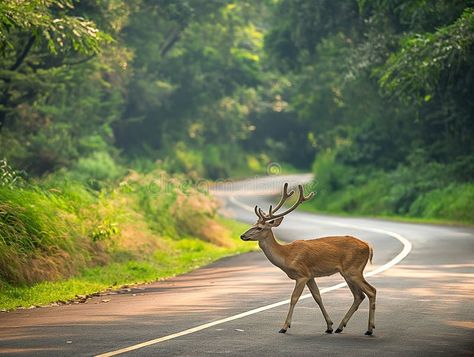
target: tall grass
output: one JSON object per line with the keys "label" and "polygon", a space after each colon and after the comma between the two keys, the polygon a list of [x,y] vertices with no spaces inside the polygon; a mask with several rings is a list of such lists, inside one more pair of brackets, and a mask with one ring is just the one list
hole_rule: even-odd
{"label": "tall grass", "polygon": [[[102,181],[99,191],[94,191],[87,182],[71,181],[72,175],[59,174],[40,181],[26,183],[21,186],[0,185],[0,303],[10,308],[18,305],[42,303],[56,299],[73,298],[73,293],[88,293],[111,286],[152,280],[182,272],[226,255],[250,249],[233,237],[234,233],[227,222],[222,222],[217,216],[217,203],[206,193],[194,188],[184,176],[171,175],[156,169],[146,173],[131,172],[115,185]],[[65,295],[65,284],[72,290]],[[56,285],[58,293],[51,291]]]}
{"label": "tall grass", "polygon": [[74,224],[75,218],[72,207],[63,199],[56,194],[36,187],[26,189],[13,189],[5,187],[0,187],[0,276],[3,280],[15,283],[23,283],[36,281],[46,278],[60,277],[71,273],[76,259],[82,260],[75,254],[75,249],[79,244],[80,235]]}
{"label": "tall grass", "polygon": [[195,238],[184,238],[179,240],[169,239],[162,240],[160,248],[139,258],[117,259],[109,264],[102,266],[96,266],[85,268],[79,273],[70,278],[53,281],[44,281],[30,286],[16,285],[5,283],[0,291],[0,309],[12,309],[19,306],[27,307],[46,304],[60,300],[65,301],[73,299],[78,295],[84,295],[132,284],[153,281],[186,272],[225,256],[252,250],[257,246],[240,241],[239,236],[246,226],[236,222],[218,219],[218,223],[227,228],[227,238],[236,245],[232,248],[220,247]]}

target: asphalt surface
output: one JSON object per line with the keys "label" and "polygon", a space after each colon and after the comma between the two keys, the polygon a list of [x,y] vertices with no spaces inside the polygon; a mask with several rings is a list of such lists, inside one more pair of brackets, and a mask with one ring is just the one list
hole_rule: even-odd
{"label": "asphalt surface", "polygon": [[[398,239],[381,232],[393,232],[406,238],[412,245],[410,253],[404,259],[388,269],[367,278],[377,289],[377,303],[374,336],[365,336],[368,313],[367,298],[341,334],[325,334],[325,322],[314,300],[307,298],[300,301],[296,307],[291,328],[285,335],[277,333],[285,319],[293,283],[259,251],[225,259],[190,273],[169,280],[141,286],[104,297],[94,298],[87,303],[0,313],[0,354],[16,356],[45,356],[96,355],[135,346],[123,355],[136,356],[196,356],[216,354],[268,356],[282,355],[357,356],[474,356],[474,232],[472,228],[403,223],[372,219],[335,217],[310,214],[297,210],[289,215],[275,232],[280,240],[308,239],[328,235],[353,235],[371,243],[374,249],[374,265],[366,267],[366,272],[382,267],[396,257],[405,247]],[[213,192],[224,201],[222,212],[244,222],[253,223],[256,219],[247,207],[259,203],[264,207],[278,198],[270,196],[280,191],[282,181],[300,182],[309,180],[307,175],[288,177],[269,177],[244,181],[237,184],[217,187]],[[352,295],[346,286],[322,294],[323,301],[336,327],[352,303]],[[344,281],[337,275],[316,280],[321,290]],[[270,305],[277,305],[239,318],[235,315]],[[149,346],[136,345],[151,340]]]}

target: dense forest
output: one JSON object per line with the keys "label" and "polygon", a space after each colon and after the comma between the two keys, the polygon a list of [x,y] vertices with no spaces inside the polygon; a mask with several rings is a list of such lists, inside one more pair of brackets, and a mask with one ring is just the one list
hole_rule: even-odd
{"label": "dense forest", "polygon": [[[197,237],[222,249],[239,249],[227,241],[215,241],[229,223],[219,222],[211,198],[185,185],[201,178],[217,179],[263,173],[271,161],[314,173],[318,198],[312,201],[315,209],[328,212],[419,217],[473,223],[474,215],[474,0],[337,0],[179,0],[5,0],[0,2],[0,159],[0,279],[5,284],[23,284],[75,275],[82,267],[129,261],[135,256],[125,244],[113,243],[115,236],[126,242],[132,220],[134,233],[146,231],[147,252],[158,248],[152,234],[169,237],[168,250],[175,237],[188,237],[210,221],[215,223],[215,235]],[[142,191],[158,176],[177,188],[158,203]],[[183,224],[185,218],[175,215],[184,206],[196,213],[200,221]],[[123,206],[132,211],[121,215]],[[153,219],[164,212],[162,220]]]}

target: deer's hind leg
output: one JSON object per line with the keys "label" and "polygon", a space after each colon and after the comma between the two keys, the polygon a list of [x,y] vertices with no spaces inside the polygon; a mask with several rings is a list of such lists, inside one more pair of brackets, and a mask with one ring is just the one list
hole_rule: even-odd
{"label": "deer's hind leg", "polygon": [[325,320],[327,324],[327,328],[326,333],[330,333],[334,332],[332,327],[333,323],[330,318],[324,306],[323,305],[322,299],[317,285],[314,279],[315,278],[312,278],[306,283],[314,299],[319,306],[321,310]]}
{"label": "deer's hind leg", "polygon": [[335,333],[340,333],[347,324],[350,319],[354,313],[358,308],[362,302],[364,300],[365,296],[362,289],[348,277],[344,277],[353,295],[354,299],[353,303],[339,325]]}
{"label": "deer's hind leg", "polygon": [[368,335],[372,335],[373,331],[373,328],[375,328],[374,317],[375,319],[376,297],[376,291],[375,287],[374,287],[367,282],[363,276],[362,275],[359,279],[359,282],[360,280],[359,286],[362,290],[367,296],[369,300],[369,314],[368,329],[366,333],[364,334]]}

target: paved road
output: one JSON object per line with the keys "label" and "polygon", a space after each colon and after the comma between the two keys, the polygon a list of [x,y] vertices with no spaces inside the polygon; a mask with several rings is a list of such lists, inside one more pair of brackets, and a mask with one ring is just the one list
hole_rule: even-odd
{"label": "paved road", "polygon": [[[149,341],[149,345],[126,352],[130,356],[192,356],[216,354],[270,356],[278,355],[363,356],[451,356],[474,355],[474,229],[468,228],[399,223],[380,220],[324,216],[294,211],[275,232],[278,238],[286,241],[338,234],[356,235],[374,246],[374,265],[367,268],[367,272],[386,269],[367,278],[378,289],[375,336],[365,336],[368,308],[365,300],[342,334],[324,334],[325,322],[312,298],[301,299],[296,308],[291,329],[285,334],[277,334],[286,316],[288,299],[294,283],[269,263],[261,251],[224,259],[194,272],[165,281],[142,286],[107,297],[107,303],[100,297],[83,304],[19,311],[0,314],[0,354],[16,356],[60,356],[79,355],[90,356],[118,350]],[[237,185],[217,188],[216,193],[224,202],[223,212],[250,224],[256,219],[247,207],[258,203],[266,206],[274,198],[267,196],[279,191],[282,179],[297,182],[308,180],[307,175],[248,180]],[[325,292],[322,300],[336,325],[352,303],[352,297],[347,287],[336,288],[343,280],[337,276],[318,279],[320,289]],[[405,238],[412,247],[407,257],[407,244],[395,237]],[[403,260],[387,269],[398,258]]]}

